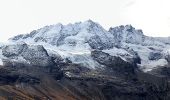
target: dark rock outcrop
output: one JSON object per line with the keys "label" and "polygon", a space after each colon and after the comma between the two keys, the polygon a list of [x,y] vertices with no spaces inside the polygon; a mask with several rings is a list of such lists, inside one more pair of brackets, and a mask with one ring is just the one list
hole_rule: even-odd
{"label": "dark rock outcrop", "polygon": [[168,62],[170,65],[170,55],[168,53],[165,57],[165,58]]}
{"label": "dark rock outcrop", "polygon": [[96,36],[91,37],[88,41],[89,44],[92,49],[103,50],[104,49],[113,48],[114,44],[113,43],[112,44],[110,40],[110,44],[108,43],[106,43],[102,42],[102,41],[99,36],[96,35]]}
{"label": "dark rock outcrop", "polygon": [[149,57],[148,56],[149,60],[158,60],[162,58],[164,56],[159,52],[150,52]]}
{"label": "dark rock outcrop", "polygon": [[114,70],[123,74],[133,73],[135,72],[135,68],[136,66],[132,63],[127,62],[121,59],[120,57],[112,56],[108,54],[101,51],[95,50],[91,52],[91,55],[93,58],[95,60],[99,63],[108,67],[112,68]]}
{"label": "dark rock outcrop", "polygon": [[[125,62],[122,61],[123,65],[119,68],[113,68],[117,67],[112,65],[116,58],[109,57],[107,54],[107,58],[111,61],[106,69],[89,69],[80,65],[76,64],[66,64],[59,68],[55,71],[47,72],[41,67],[31,66],[18,69],[14,69],[13,67],[4,67],[0,66],[0,96],[8,97],[12,97],[12,98],[16,97],[22,100],[27,99],[45,99],[56,100],[54,99],[61,100],[65,99],[74,100],[153,100],[169,100],[169,84],[167,78],[160,76],[148,74],[138,71],[133,72],[136,78],[129,79],[119,76],[114,75],[110,69],[112,67],[117,73],[122,74],[127,73],[127,71],[132,72],[128,70],[119,71],[124,66]],[[104,56],[104,61],[106,60],[104,52],[96,53]],[[15,93],[10,94],[12,90]],[[100,63],[105,64],[104,62],[100,61]]]}
{"label": "dark rock outcrop", "polygon": [[20,44],[14,45],[8,45],[3,48],[2,49],[2,54],[9,59],[4,59],[4,60],[6,64],[11,62],[11,64],[15,65],[15,63],[25,64],[26,66],[30,65],[31,66],[39,66],[46,67],[54,65],[54,63],[52,59],[48,54],[46,50],[45,50],[43,46],[37,45],[33,46],[35,45],[28,45],[24,43]]}

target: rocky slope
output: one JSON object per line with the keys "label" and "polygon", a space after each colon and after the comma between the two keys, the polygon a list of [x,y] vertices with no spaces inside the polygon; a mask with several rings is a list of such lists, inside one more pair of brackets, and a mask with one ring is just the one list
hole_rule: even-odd
{"label": "rocky slope", "polygon": [[170,56],[169,54],[170,42],[169,38],[157,38],[145,36],[142,31],[136,29],[130,25],[122,26],[111,28],[107,31],[98,24],[90,20],[88,21],[65,25],[60,24],[48,26],[35,30],[28,34],[19,35],[9,39],[9,43],[5,44],[0,44],[0,97],[3,99],[8,99],[13,98],[22,99],[59,100],[132,100],[170,100],[169,80],[170,78],[169,70]]}

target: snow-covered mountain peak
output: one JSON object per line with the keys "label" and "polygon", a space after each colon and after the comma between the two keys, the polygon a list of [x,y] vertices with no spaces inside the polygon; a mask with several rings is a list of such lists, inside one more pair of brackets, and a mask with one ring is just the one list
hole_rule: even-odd
{"label": "snow-covered mountain peak", "polygon": [[115,32],[124,31],[132,32],[132,34],[136,34],[143,35],[143,34],[142,30],[138,29],[135,29],[132,25],[128,24],[129,25],[121,25],[116,27],[112,27],[108,30],[111,32]]}
{"label": "snow-covered mountain peak", "polygon": [[93,49],[100,49],[109,48],[113,47],[115,40],[114,42],[113,36],[110,32],[106,31],[102,26],[96,23],[91,20],[86,20],[88,21],[78,23],[65,25],[59,24],[48,26],[46,26],[40,29],[32,31],[31,33],[25,35],[21,35],[15,36],[16,37],[9,39],[16,42],[17,41],[23,41],[27,43],[39,43],[41,42],[48,43],[55,46],[61,46],[63,45],[68,46],[87,45],[87,44]]}
{"label": "snow-covered mountain peak", "polygon": [[142,31],[143,30],[137,30],[133,27],[130,25],[126,25],[124,26],[122,25],[117,27],[111,28],[110,27],[109,32],[112,33],[117,41],[122,42],[130,43],[135,44],[141,44],[144,40],[145,37]]}
{"label": "snow-covered mountain peak", "polygon": [[87,20],[81,23],[88,25],[86,26],[91,25],[96,25],[98,24],[90,19],[88,20]]}
{"label": "snow-covered mountain peak", "polygon": [[90,29],[97,28],[105,30],[101,25],[96,22],[93,21],[89,19],[90,20],[85,21],[81,23],[81,28],[86,28],[90,30]]}

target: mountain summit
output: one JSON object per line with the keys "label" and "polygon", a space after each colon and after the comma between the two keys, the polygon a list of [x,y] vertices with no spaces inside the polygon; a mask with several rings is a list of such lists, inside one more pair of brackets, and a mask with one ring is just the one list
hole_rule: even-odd
{"label": "mountain summit", "polygon": [[11,40],[16,41],[20,41],[29,42],[33,43],[33,42],[37,43],[38,42],[42,42],[50,44],[58,47],[59,46],[65,45],[66,46],[78,46],[86,44],[88,44],[91,48],[96,49],[112,48],[114,44],[113,35],[112,35],[104,29],[98,24],[90,20],[87,21],[73,24],[64,25],[60,24],[48,26],[46,26],[42,28],[31,32],[30,34],[14,36],[16,37],[12,38],[11,39]]}

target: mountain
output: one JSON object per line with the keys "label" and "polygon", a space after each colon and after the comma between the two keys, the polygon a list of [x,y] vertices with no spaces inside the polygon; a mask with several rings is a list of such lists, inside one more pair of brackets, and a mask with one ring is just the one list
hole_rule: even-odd
{"label": "mountain", "polygon": [[28,99],[63,100],[67,99],[72,100],[145,100],[169,100],[170,98],[169,82],[170,78],[170,66],[169,68],[170,58],[169,52],[170,46],[170,42],[169,37],[165,38],[159,37],[151,37],[147,36],[140,30],[136,29],[130,25],[112,27],[107,31],[99,24],[90,20],[86,20],[88,21],[65,25],[59,24],[47,26],[33,31],[28,34],[23,34],[15,36],[9,39],[9,43],[1,43],[0,46],[0,88],[0,97],[15,97],[18,99]]}
{"label": "mountain", "polygon": [[93,50],[102,50],[102,51],[114,56],[118,56],[127,61],[127,60],[140,57],[141,61],[139,64],[140,64],[140,68],[145,71],[146,71],[150,70],[158,66],[163,66],[168,64],[167,60],[165,58],[166,55],[169,55],[170,41],[168,38],[157,38],[145,36],[142,31],[143,30],[137,30],[133,27],[131,25],[127,25],[123,26],[123,25],[117,27],[111,28],[107,32],[100,24],[96,23],[91,20],[86,20],[88,21],[65,25],[60,24],[48,26],[46,26],[40,29],[32,31],[32,32],[28,34],[20,35],[14,37],[10,39],[9,40],[13,42],[24,42],[28,44],[39,45],[43,45],[45,49],[49,49],[54,52],[60,55],[64,58],[68,58],[70,60],[75,63],[80,63],[85,65],[86,66],[93,68],[100,66],[101,65],[96,63],[90,56],[90,52]]}

